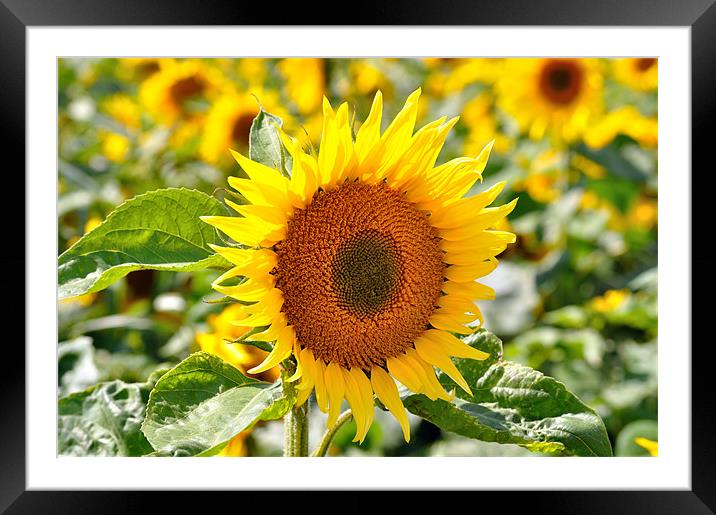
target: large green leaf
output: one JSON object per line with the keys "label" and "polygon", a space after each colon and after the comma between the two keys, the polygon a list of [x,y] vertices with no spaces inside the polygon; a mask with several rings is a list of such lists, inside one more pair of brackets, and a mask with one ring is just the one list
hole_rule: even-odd
{"label": "large green leaf", "polygon": [[193,271],[213,266],[228,266],[227,262],[209,248],[208,243],[222,244],[214,228],[199,220],[200,215],[227,215],[227,210],[219,201],[201,192],[187,189],[170,188],[142,194],[124,203],[111,213],[102,224],[84,236],[58,258],[59,298],[65,298],[102,290],[134,270],[147,269],[175,271]]}
{"label": "large green leaf", "polygon": [[261,108],[258,114],[253,121],[250,129],[249,142],[249,156],[252,160],[273,168],[288,176],[290,174],[292,159],[290,155],[285,148],[279,136],[277,127],[282,127],[283,122],[280,118],[265,111]]}
{"label": "large green leaf", "polygon": [[282,417],[290,408],[291,403],[282,399],[281,383],[270,384],[246,377],[236,368],[217,357],[202,351],[191,355],[160,379],[150,394],[146,418],[141,428],[149,441],[160,455],[181,456],[213,455],[220,451],[232,437],[250,427],[258,420],[267,420]]}
{"label": "large green leaf", "polygon": [[[500,339],[481,329],[463,339],[467,344],[491,354],[489,359],[482,361],[455,359],[456,365],[472,389],[472,396],[456,388],[457,398],[450,402],[439,400],[433,401],[422,395],[409,395],[404,401],[408,410],[445,430],[464,436],[490,442],[513,443],[538,452],[583,456],[611,456],[611,448],[604,424],[592,409],[587,406],[558,381],[528,367],[503,360]],[[450,388],[457,387],[447,376],[441,375],[441,382]]]}
{"label": "large green leaf", "polygon": [[74,393],[58,400],[58,454],[65,456],[140,456],[153,452],[152,448],[140,429],[150,391],[159,374],[153,374],[146,383],[128,383],[118,380],[98,384],[81,392]]}

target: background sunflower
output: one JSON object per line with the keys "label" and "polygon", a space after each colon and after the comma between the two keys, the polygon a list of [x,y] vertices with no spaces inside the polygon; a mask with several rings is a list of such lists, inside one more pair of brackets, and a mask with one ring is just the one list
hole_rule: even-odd
{"label": "background sunflower", "polygon": [[[59,248],[62,252],[128,198],[162,187],[186,187],[234,200],[227,177],[250,178],[225,149],[230,147],[246,155],[248,128],[260,101],[266,110],[282,117],[293,166],[319,170],[315,183],[288,184],[307,199],[322,186],[325,203],[346,177],[326,163],[353,158],[325,148],[357,136],[355,162],[400,163],[404,153],[396,143],[366,158],[394,120],[405,120],[404,100],[420,86],[422,99],[407,110],[416,129],[428,125],[423,142],[437,164],[465,156],[474,158],[494,140],[480,181],[455,188],[474,200],[487,192],[495,207],[520,197],[512,212],[491,221],[491,232],[515,234],[515,244],[496,243],[490,248],[500,263],[474,298],[496,296],[473,311],[449,291],[440,309],[463,311],[503,338],[505,358],[531,366],[563,382],[603,418],[616,454],[649,453],[634,443],[636,437],[655,439],[657,414],[656,240],[658,227],[656,153],[658,144],[657,91],[658,62],[647,57],[618,60],[576,59],[60,59],[59,64]],[[246,334],[241,308],[223,304],[208,294],[216,272],[177,273],[137,271],[105,290],[60,303],[59,394],[63,396],[101,381],[143,382],[154,370],[170,368],[195,350],[206,349],[248,372],[269,354],[254,345],[226,342]],[[520,447],[479,442],[448,433],[402,410],[392,392],[393,378],[437,397],[449,394],[456,383],[436,385],[420,363],[449,364],[431,352],[431,341],[464,320],[433,315],[436,331],[397,361],[378,367],[366,353],[359,375],[337,354],[343,391],[337,386],[339,376],[319,348],[283,346],[301,359],[300,396],[320,409],[311,410],[311,431],[322,432],[331,412],[331,395],[359,406],[370,388],[396,416],[377,410],[345,425],[338,433],[329,452],[347,455],[532,455]],[[358,313],[369,313],[396,292],[394,243],[382,233],[368,231],[329,248],[344,266],[329,274]],[[224,453],[236,455],[277,455],[282,451],[282,425],[268,421],[230,444]],[[380,286],[370,298],[355,298],[350,275],[354,256],[368,252],[389,265],[380,269]],[[485,229],[472,208],[464,211],[472,222],[460,227],[448,226],[463,212],[433,218],[428,226],[473,237]],[[268,241],[292,230],[273,210],[253,210],[265,231],[246,233]],[[367,196],[377,209],[385,192],[374,182],[367,191],[346,187],[344,200],[356,211]],[[409,167],[394,166],[389,174],[407,193],[421,190]],[[300,250],[288,244],[274,251],[288,263],[300,263]],[[494,262],[460,263],[466,275],[487,272]],[[445,252],[482,248],[478,238],[471,247],[444,239]],[[312,317],[308,295],[289,309]],[[377,90],[382,91],[382,120],[372,110]],[[442,276],[457,284],[464,275],[447,267]],[[347,178],[377,179],[358,166]],[[447,126],[429,123],[442,117],[461,117]],[[393,217],[400,211],[387,209],[376,216]],[[416,281],[415,292],[429,290],[428,284]],[[443,145],[430,147],[437,132]],[[291,287],[279,273],[275,282]],[[254,323],[268,313],[255,311]],[[323,118],[335,120],[324,131]],[[413,155],[428,158],[418,147]],[[324,94],[333,108],[322,105]],[[268,265],[254,262],[255,271]],[[260,374],[277,374],[271,367]]]}

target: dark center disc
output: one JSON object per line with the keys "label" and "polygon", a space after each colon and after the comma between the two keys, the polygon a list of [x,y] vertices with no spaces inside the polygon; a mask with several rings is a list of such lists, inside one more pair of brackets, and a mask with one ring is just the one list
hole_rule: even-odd
{"label": "dark center disc", "polygon": [[552,59],[545,64],[541,72],[539,80],[539,87],[541,92],[550,102],[560,105],[565,105],[570,103],[578,96],[584,79],[582,67],[572,59]]}
{"label": "dark center disc", "polygon": [[340,305],[360,316],[375,314],[388,302],[397,291],[400,275],[400,265],[395,243],[390,236],[382,234],[376,230],[371,229],[360,232],[345,241],[338,249],[333,261],[333,281]]}

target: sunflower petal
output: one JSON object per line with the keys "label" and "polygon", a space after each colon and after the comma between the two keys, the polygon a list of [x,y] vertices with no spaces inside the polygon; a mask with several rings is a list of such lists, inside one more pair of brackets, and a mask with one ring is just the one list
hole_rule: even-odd
{"label": "sunflower petal", "polygon": [[279,334],[273,349],[261,364],[247,371],[248,373],[255,374],[265,371],[277,365],[291,354],[295,340],[295,332],[292,326],[285,326]]}
{"label": "sunflower petal", "polygon": [[376,366],[371,369],[371,381],[372,387],[378,398],[393,415],[400,424],[406,443],[410,441],[410,428],[406,410],[400,398],[398,390],[395,383],[388,373],[384,371],[381,367]]}
{"label": "sunflower petal", "polygon": [[327,425],[329,428],[334,426],[338,418],[342,402],[344,398],[345,390],[345,384],[340,366],[335,362],[331,362],[326,366],[325,381],[329,404],[329,415]]}

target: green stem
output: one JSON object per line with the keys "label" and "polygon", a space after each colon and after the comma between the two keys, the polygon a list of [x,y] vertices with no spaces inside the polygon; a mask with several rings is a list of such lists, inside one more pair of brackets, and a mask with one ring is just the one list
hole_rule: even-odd
{"label": "green stem", "polygon": [[330,446],[336,434],[340,429],[342,427],[352,419],[352,414],[351,410],[348,410],[340,415],[333,427],[326,430],[318,447],[311,456],[316,457],[325,457]]}
{"label": "green stem", "polygon": [[308,400],[300,407],[293,407],[289,413],[284,417],[284,456],[291,457],[303,457],[308,456]]}

